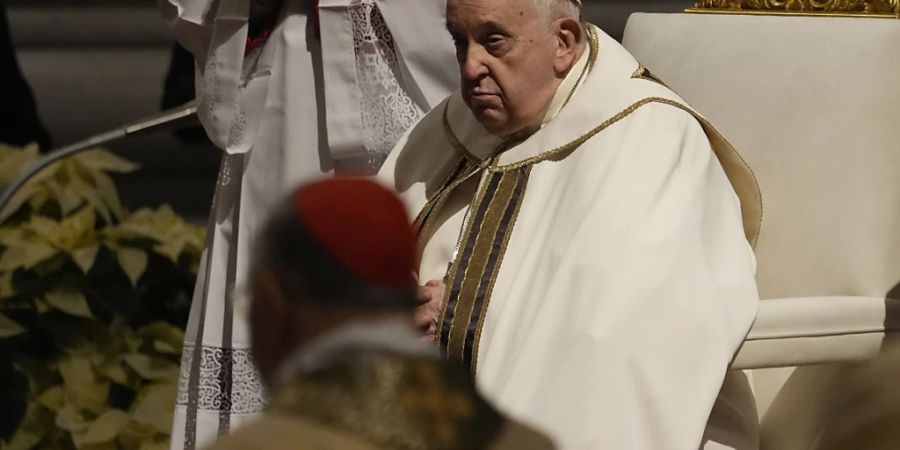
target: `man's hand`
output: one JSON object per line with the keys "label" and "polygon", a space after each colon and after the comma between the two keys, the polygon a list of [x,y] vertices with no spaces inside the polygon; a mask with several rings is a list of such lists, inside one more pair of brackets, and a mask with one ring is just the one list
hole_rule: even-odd
{"label": "man's hand", "polygon": [[414,312],[414,325],[421,330],[428,341],[437,341],[438,323],[442,309],[442,303],[444,295],[445,285],[439,281],[431,280],[423,286],[419,288],[418,297],[420,304]]}

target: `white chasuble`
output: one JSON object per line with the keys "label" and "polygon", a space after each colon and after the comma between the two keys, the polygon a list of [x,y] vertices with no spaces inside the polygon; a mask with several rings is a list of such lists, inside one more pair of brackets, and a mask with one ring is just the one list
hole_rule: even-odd
{"label": "white chasuble", "polygon": [[717,132],[637,63],[616,41],[589,25],[589,55],[581,78],[567,104],[537,131],[521,142],[506,142],[485,132],[456,93],[425,116],[399,143],[380,172],[381,179],[400,190],[416,222],[421,253],[419,282],[435,279],[446,282],[443,314],[439,322],[439,339],[447,357],[469,366],[485,396],[510,414],[550,434],[562,449],[694,450],[703,447],[754,448],[755,406],[740,376],[725,381],[727,368],[755,317],[758,299],[754,277],[755,261],[751,245],[759,231],[761,204],[753,173]]}
{"label": "white chasuble", "polygon": [[266,401],[250,355],[244,303],[235,300],[235,291],[246,286],[252,243],[272,205],[297,184],[336,172],[374,173],[404,131],[456,87],[454,48],[443,30],[445,0],[322,0],[317,10],[313,0],[285,0],[271,33],[263,46],[246,51],[251,0],[159,0],[180,41],[197,57],[197,111],[210,138],[224,153],[186,335],[171,446],[175,449],[198,449],[263,411]]}

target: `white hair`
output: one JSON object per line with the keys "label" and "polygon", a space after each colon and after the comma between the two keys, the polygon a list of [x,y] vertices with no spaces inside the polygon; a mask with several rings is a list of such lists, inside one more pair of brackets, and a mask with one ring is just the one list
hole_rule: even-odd
{"label": "white hair", "polygon": [[558,18],[571,17],[576,19],[580,19],[581,0],[531,0],[538,12],[548,24]]}

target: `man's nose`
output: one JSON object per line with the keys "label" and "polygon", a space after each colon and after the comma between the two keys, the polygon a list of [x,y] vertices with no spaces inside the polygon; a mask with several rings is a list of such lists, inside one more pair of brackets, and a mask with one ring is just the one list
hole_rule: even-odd
{"label": "man's nose", "polygon": [[464,79],[471,80],[476,80],[482,77],[488,73],[488,69],[484,62],[484,58],[485,54],[483,48],[477,45],[469,45],[467,51],[462,55],[463,59],[460,61],[461,73]]}

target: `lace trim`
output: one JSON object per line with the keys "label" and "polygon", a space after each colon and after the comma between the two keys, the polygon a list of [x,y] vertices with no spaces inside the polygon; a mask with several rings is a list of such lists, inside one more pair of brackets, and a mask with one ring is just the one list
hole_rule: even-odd
{"label": "lace trim", "polygon": [[422,113],[402,86],[398,59],[396,54],[392,35],[374,0],[352,0],[349,7],[353,33],[356,62],[357,84],[361,94],[361,109],[363,132],[363,144],[368,154],[367,169],[374,173],[378,170],[390,151],[405,131],[417,122]]}
{"label": "lace trim", "polygon": [[[200,370],[197,397],[197,410],[220,411],[228,411],[232,414],[262,413],[268,403],[267,395],[252,360],[249,349],[228,349],[217,347],[203,346],[201,352]],[[187,406],[190,392],[188,388],[195,347],[185,346],[182,353],[181,368],[176,406]],[[232,370],[229,378],[227,372],[227,368]]]}

